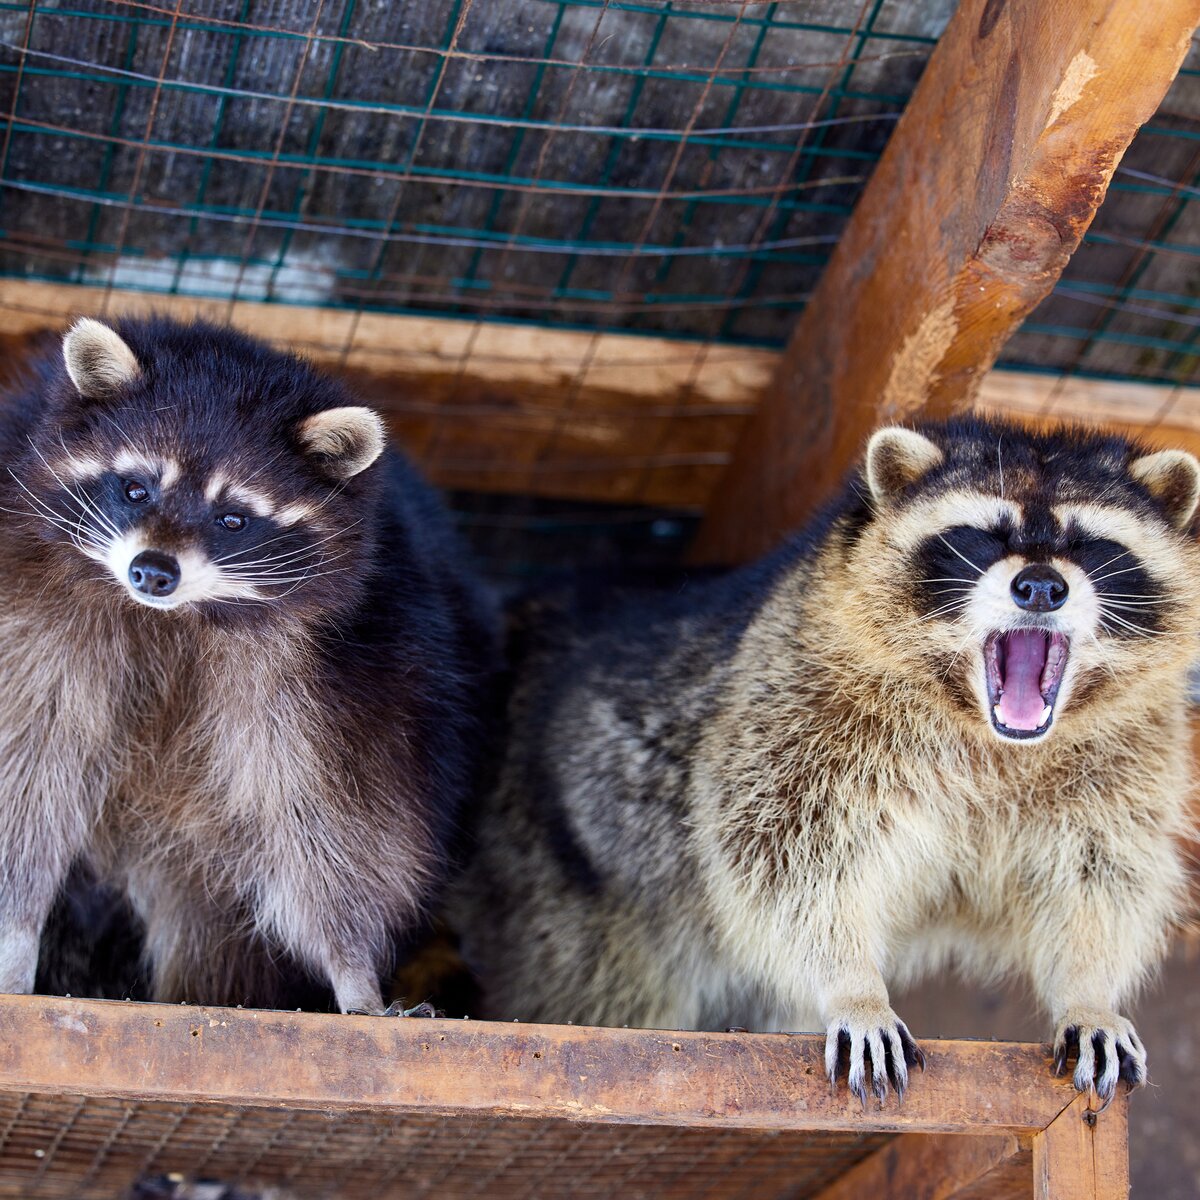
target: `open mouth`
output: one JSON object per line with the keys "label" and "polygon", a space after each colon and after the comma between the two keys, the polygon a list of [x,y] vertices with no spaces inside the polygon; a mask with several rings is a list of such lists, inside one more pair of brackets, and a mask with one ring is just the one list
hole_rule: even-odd
{"label": "open mouth", "polygon": [[984,643],[984,659],[989,711],[994,728],[1002,736],[1014,739],[1025,739],[1039,736],[1048,730],[1054,718],[1055,705],[1068,661],[1069,639],[1060,633],[1031,628],[990,634]]}

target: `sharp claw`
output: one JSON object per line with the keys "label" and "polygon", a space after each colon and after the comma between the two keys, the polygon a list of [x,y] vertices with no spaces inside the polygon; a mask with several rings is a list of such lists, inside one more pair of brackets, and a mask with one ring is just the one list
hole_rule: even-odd
{"label": "sharp claw", "polygon": [[880,1107],[885,1106],[890,1089],[895,1089],[898,1104],[902,1104],[909,1085],[908,1065],[918,1065],[925,1070],[926,1058],[901,1022],[881,1025],[852,1033],[843,1025],[834,1024],[826,1038],[825,1066],[832,1093],[836,1094],[842,1058],[848,1059],[847,1083],[850,1092],[857,1097],[866,1112],[869,1107],[869,1095],[873,1093]]}
{"label": "sharp claw", "polygon": [[410,1008],[405,1008],[402,1000],[395,1000],[383,1010],[382,1015],[386,1017],[427,1018],[436,1018],[439,1014],[433,1005],[428,1002],[422,1002]]}

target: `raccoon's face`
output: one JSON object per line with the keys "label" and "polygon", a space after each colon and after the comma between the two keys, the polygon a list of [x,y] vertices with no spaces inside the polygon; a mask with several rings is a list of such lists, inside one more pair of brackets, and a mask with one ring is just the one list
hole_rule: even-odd
{"label": "raccoon's face", "polygon": [[178,336],[186,350],[157,347],[142,329],[141,358],[113,329],[94,321],[81,321],[64,340],[64,366],[76,394],[66,399],[57,422],[36,439],[22,468],[12,473],[25,506],[60,552],[88,560],[134,604],[160,610],[228,611],[230,607],[300,611],[333,607],[361,541],[360,520],[346,492],[349,482],[376,459],[385,445],[381,422],[371,410],[350,406],[312,410],[326,383],[298,362],[230,335],[229,358],[245,353],[245,362],[223,362],[200,342],[184,328],[164,325],[168,338]]}
{"label": "raccoon's face", "polygon": [[1144,452],[1122,439],[1078,432],[1037,435],[1006,425],[969,421],[924,430],[883,429],[869,443],[865,473],[875,512],[857,552],[877,619],[885,621],[884,638],[963,717],[1007,742],[1037,743],[1065,719],[1096,722],[1099,706],[1116,719],[1138,690],[1153,686],[1164,665],[1186,663],[1196,633],[1197,550],[1188,530],[1200,496],[1200,463],[1183,451]]}

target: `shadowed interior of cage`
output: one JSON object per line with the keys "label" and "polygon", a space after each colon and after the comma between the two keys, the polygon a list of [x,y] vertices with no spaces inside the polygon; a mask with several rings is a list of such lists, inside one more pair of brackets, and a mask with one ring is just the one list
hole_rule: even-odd
{"label": "shadowed interior of cage", "polygon": [[[720,479],[749,415],[951,12],[952,0],[830,0],[821,6],[736,0],[440,0],[425,4],[224,0],[204,5],[78,0],[60,5],[0,2],[0,279],[84,286],[96,312],[162,307],[236,321],[249,304],[274,306],[258,328],[342,370],[386,408],[403,445],[453,496],[461,520],[498,575],[521,577],[564,562],[671,562]],[[1191,262],[1200,249],[1190,203],[1200,182],[1200,100],[1194,49],[1160,113],[1133,144],[1080,254],[1004,355],[1024,372],[1003,403],[1033,416],[1076,415],[1071,386],[1098,377],[1169,385],[1118,404],[1113,420],[1200,430],[1190,391],[1200,316]],[[3,301],[6,318],[24,306],[22,329],[62,314],[23,293]]]}

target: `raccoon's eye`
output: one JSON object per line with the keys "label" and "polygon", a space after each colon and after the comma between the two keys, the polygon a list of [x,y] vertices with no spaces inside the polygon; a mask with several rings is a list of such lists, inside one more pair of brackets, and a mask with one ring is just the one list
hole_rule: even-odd
{"label": "raccoon's eye", "polygon": [[231,531],[237,531],[241,530],[246,526],[247,520],[245,516],[235,513],[226,513],[217,518],[218,522],[224,528]]}
{"label": "raccoon's eye", "polygon": [[125,482],[123,489],[125,497],[130,503],[139,504],[145,502],[149,497],[149,491],[144,485],[136,481],[131,480]]}

